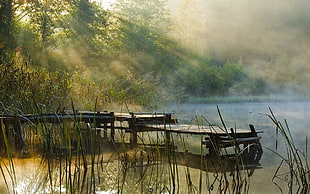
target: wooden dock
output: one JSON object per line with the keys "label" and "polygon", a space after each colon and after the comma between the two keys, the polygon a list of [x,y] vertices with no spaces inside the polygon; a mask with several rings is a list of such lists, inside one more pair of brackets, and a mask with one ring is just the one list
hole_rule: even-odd
{"label": "wooden dock", "polygon": [[[104,133],[103,138],[107,138],[109,132],[110,139],[114,142],[115,130],[122,130],[130,134],[130,143],[136,146],[139,133],[160,131],[166,133],[166,139],[170,142],[170,135],[174,133],[196,135],[204,137],[202,143],[206,148],[211,156],[218,153],[220,149],[231,147],[237,148],[241,154],[247,156],[248,160],[248,164],[252,164],[257,167],[261,158],[263,151],[258,134],[253,125],[250,125],[249,129],[243,129],[223,128],[216,126],[211,126],[189,125],[179,124],[177,120],[172,113],[118,113],[103,111],[104,112],[81,111],[64,111],[60,113],[34,115],[30,114],[13,116],[11,115],[4,115],[0,117],[1,123],[1,128],[6,130],[7,133],[14,131],[11,133],[15,136],[14,143],[16,148],[21,149],[25,146],[23,134],[23,124],[30,123],[36,125],[40,123],[47,123],[60,124],[64,122],[85,123],[89,126],[94,133]],[[0,143],[3,142],[3,133],[0,133]]]}

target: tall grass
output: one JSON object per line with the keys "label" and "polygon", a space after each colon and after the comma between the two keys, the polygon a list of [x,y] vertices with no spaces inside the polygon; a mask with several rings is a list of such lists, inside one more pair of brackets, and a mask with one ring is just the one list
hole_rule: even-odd
{"label": "tall grass", "polygon": [[[194,138],[200,143],[196,150],[198,154],[191,153],[191,148],[185,135],[172,133],[167,130],[161,132],[149,132],[137,133],[138,142],[134,145],[128,143],[128,134],[121,130],[117,131],[115,140],[99,137],[95,128],[96,123],[85,125],[78,119],[78,115],[73,115],[70,121],[64,121],[60,119],[58,123],[50,123],[43,121],[28,124],[24,124],[24,132],[26,139],[26,150],[35,151],[42,157],[42,165],[38,170],[38,175],[24,191],[39,192],[47,191],[53,193],[94,193],[98,191],[108,191],[118,193],[136,192],[145,193],[211,193],[215,191],[221,193],[247,193],[249,189],[249,175],[244,168],[242,154],[237,145],[233,145],[232,154],[225,148],[220,148],[213,139],[209,137],[213,145],[214,154],[206,153],[206,149],[202,142],[204,137],[198,136]],[[13,191],[16,186],[13,158],[12,154],[8,156],[12,162],[4,168],[1,165],[1,170],[11,168],[10,175],[2,173],[6,180],[14,180]],[[198,126],[203,130],[204,126],[212,125],[205,117],[197,117],[193,120],[193,124]],[[222,121],[222,130],[228,132],[223,117],[219,114]],[[38,115],[46,113],[38,106],[36,110]],[[11,150],[9,143],[6,150]],[[166,130],[170,124],[165,124]],[[75,112],[74,106],[72,106],[73,112]],[[7,188],[11,189],[8,183]],[[6,130],[2,126],[2,131]]]}
{"label": "tall grass", "polygon": [[4,144],[4,151],[7,155],[7,159],[6,160],[4,159],[0,156],[0,168],[1,174],[3,178],[8,191],[15,193],[16,183],[17,185],[16,178],[15,169],[13,159],[13,157],[11,145],[8,138],[4,123],[2,117],[0,121],[1,131],[1,136],[3,140]]}
{"label": "tall grass", "polygon": [[[308,145],[308,141],[306,136],[305,139],[305,149],[303,150],[297,146],[295,142],[288,124],[287,120],[284,120],[284,123],[280,122],[276,117],[272,110],[270,108],[270,114],[267,116],[271,119],[275,126],[276,134],[276,150],[272,150],[268,148],[271,151],[281,159],[281,161],[274,174],[272,181],[279,189],[283,193],[285,189],[278,185],[277,181],[281,180],[287,182],[287,189],[288,193],[309,193],[310,189],[310,171],[309,164]],[[278,150],[279,145],[279,142],[284,142],[285,152],[281,154]]]}
{"label": "tall grass", "polygon": [[[211,177],[208,177],[208,190],[210,194],[215,188],[216,190],[215,185],[217,185],[217,192],[222,193],[248,193],[249,191],[250,175],[245,167],[245,162],[241,151],[239,146],[229,132],[231,129],[227,128],[221,113],[219,107],[217,107],[219,116],[222,126],[218,126],[226,135],[230,139],[232,146],[227,148],[222,148],[217,142],[216,138],[212,135],[208,138],[212,145],[209,148],[209,157],[213,157],[213,159],[209,159],[209,162],[206,163],[206,171],[210,171],[213,166],[214,169],[213,180],[211,180]],[[208,126],[213,126],[204,116],[200,120]],[[196,119],[196,123],[199,124],[198,119]]]}

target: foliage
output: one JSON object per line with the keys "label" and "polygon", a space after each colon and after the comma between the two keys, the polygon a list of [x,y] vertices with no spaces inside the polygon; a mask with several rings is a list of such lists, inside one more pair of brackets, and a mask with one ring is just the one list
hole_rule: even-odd
{"label": "foliage", "polygon": [[49,72],[44,69],[37,70],[30,67],[29,63],[24,61],[20,61],[16,58],[13,58],[11,62],[7,62],[3,60],[0,61],[0,76],[1,80],[0,87],[0,102],[2,103],[1,110],[5,112],[7,107],[13,107],[17,109],[21,110],[25,112],[32,112],[33,103],[38,103],[43,105],[50,110],[54,110],[63,105],[66,100],[67,96],[68,75],[58,72]]}
{"label": "foliage", "polygon": [[191,49],[191,50],[200,55],[203,56],[208,52],[206,47],[208,46],[207,38],[206,33],[206,29],[208,28],[206,20],[208,19],[205,12],[196,0],[182,0],[179,5],[177,10],[176,17],[174,25],[174,31],[175,31],[173,35],[178,41],[181,45]]}
{"label": "foliage", "polygon": [[[98,98],[101,105],[113,103],[131,103],[151,107],[158,106],[158,101],[171,100],[186,101],[189,96],[201,96],[255,94],[263,93],[265,89],[265,82],[261,79],[252,77],[246,70],[247,65],[240,62],[222,62],[210,57],[205,47],[196,49],[195,45],[200,41],[195,35],[182,38],[182,33],[188,26],[188,22],[192,21],[191,17],[186,18],[190,11],[183,5],[183,11],[179,12],[178,23],[174,23],[169,11],[166,7],[167,1],[163,0],[159,1],[155,0],[148,1],[134,0],[128,1],[118,0],[112,10],[106,10],[94,2],[86,0],[62,1],[57,0],[41,1],[35,1],[11,1],[1,4],[0,8],[6,11],[0,13],[3,24],[1,31],[2,64],[9,64],[13,71],[6,71],[2,83],[3,89],[1,97],[5,104],[9,104],[14,101],[27,103],[33,98],[42,104],[66,105],[68,99],[73,99],[81,107],[89,109],[93,101]],[[12,81],[15,85],[10,98],[6,94]],[[30,74],[31,79],[21,81],[26,73]],[[201,34],[203,30],[198,28],[197,34]],[[19,75],[13,73],[16,68]],[[44,87],[46,92],[41,91]]]}
{"label": "foliage", "polygon": [[14,42],[15,37],[14,28],[14,20],[13,1],[11,0],[1,0],[0,3],[0,51],[0,55],[2,56],[6,54],[7,53],[11,53],[16,45],[15,40]]}
{"label": "foliage", "polygon": [[117,31],[117,39],[121,41],[120,48],[123,54],[127,56],[125,58],[128,68],[134,68],[132,72],[139,76],[147,74],[153,76],[155,80],[160,74],[164,74],[168,71],[172,70],[173,63],[177,63],[177,60],[170,60],[174,57],[174,53],[169,53],[169,50],[176,46],[169,37],[170,27],[170,20],[168,12],[165,7],[166,2],[165,0],[159,1],[142,1],[138,0],[128,1],[124,1],[120,0],[116,5],[115,13],[118,17],[120,21]]}
{"label": "foliage", "polygon": [[194,96],[209,96],[232,95],[259,95],[264,93],[265,84],[261,79],[257,78],[253,78],[248,75],[244,67],[245,65],[241,62],[234,63],[230,62],[213,64],[211,60],[205,61],[200,65],[190,67],[182,73],[183,75],[179,77],[180,81],[178,82],[183,82],[185,86],[185,91],[190,94]]}
{"label": "foliage", "polygon": [[118,104],[123,103],[140,105],[146,107],[156,107],[160,101],[161,101],[156,93],[157,89],[153,83],[146,81],[142,81],[134,77],[132,73],[122,74],[115,77],[112,77],[108,75],[104,78],[100,77],[93,78],[93,80],[89,80],[89,76],[86,74],[81,75],[76,72],[72,77],[70,88],[70,93],[74,102],[79,105],[79,108],[90,110],[93,108],[93,104],[96,99],[98,100],[98,105],[97,105],[99,109],[106,108],[106,105],[111,104]]}

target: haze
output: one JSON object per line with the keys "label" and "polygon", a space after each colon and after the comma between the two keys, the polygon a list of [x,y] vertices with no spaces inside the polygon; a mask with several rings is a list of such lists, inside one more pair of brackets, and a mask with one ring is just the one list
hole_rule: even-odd
{"label": "haze", "polygon": [[[280,83],[283,77],[291,77],[291,82],[283,84],[285,89],[294,88],[298,87],[308,91],[306,82],[310,81],[308,60],[310,62],[310,41],[309,37],[310,29],[310,5],[308,1],[304,0],[293,1],[289,0],[262,0],[258,1],[238,0],[196,0],[186,0],[187,6],[186,10],[192,8],[191,23],[192,37],[195,37],[194,45],[197,50],[204,50],[213,57],[223,61],[241,60],[249,66],[248,71],[256,76],[270,81],[270,84],[276,83]],[[180,9],[178,10],[181,1],[171,0],[168,5],[169,8],[176,9],[172,12],[176,15],[180,14]],[[198,27],[198,21],[202,22]]]}

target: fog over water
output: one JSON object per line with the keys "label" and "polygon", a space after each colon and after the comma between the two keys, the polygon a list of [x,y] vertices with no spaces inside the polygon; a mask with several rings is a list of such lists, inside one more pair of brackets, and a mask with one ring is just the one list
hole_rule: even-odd
{"label": "fog over water", "polygon": [[[309,1],[303,0],[294,1],[288,0],[262,0],[258,1],[238,0],[186,0],[182,1],[170,0],[168,5],[176,18],[185,13],[190,12],[187,16],[189,25],[189,30],[194,47],[203,50],[211,56],[223,61],[240,60],[245,63],[248,73],[256,77],[262,78],[268,85],[270,94],[274,95],[279,94],[279,98],[286,94],[286,98],[295,97],[301,94],[306,96],[310,94],[309,84],[310,80],[310,22]],[[305,142],[305,136],[309,135],[310,102],[302,102],[287,101],[275,103],[248,103],[218,104],[225,121],[229,127],[248,128],[248,124],[253,124],[259,130],[264,130],[262,141],[269,146],[274,146],[274,125],[266,114],[270,114],[269,107],[283,124],[287,118],[288,124],[297,143],[301,145]],[[216,104],[184,104],[167,107],[170,111],[174,111],[181,122],[188,122],[197,115],[203,115],[209,120],[220,123]]]}
{"label": "fog over water", "polygon": [[[251,187],[250,191],[256,193],[276,193],[280,192],[276,186],[272,183],[272,179],[281,161],[281,158],[267,149],[276,150],[276,139],[275,126],[267,114],[270,114],[269,108],[270,108],[278,120],[284,125],[286,119],[295,144],[301,151],[305,151],[307,146],[309,151],[309,145],[306,145],[306,139],[310,134],[309,125],[310,127],[310,102],[294,102],[288,101],[286,102],[282,102],[246,103],[204,104],[185,104],[171,105],[165,108],[165,112],[175,112],[180,123],[190,123],[195,124],[194,118],[197,116],[198,118],[205,117],[209,122],[222,126],[217,109],[219,107],[222,116],[227,127],[245,128],[249,129],[248,124],[253,124],[257,131],[261,131],[264,133],[259,133],[264,152],[261,161],[262,169],[257,169],[251,179]],[[286,145],[282,139],[278,138],[278,153],[286,157]],[[286,182],[276,179],[275,182],[284,188],[284,194],[287,187]],[[187,140],[191,141],[192,137],[188,137]],[[197,144],[197,142],[192,142],[192,144]]]}
{"label": "fog over water", "polygon": [[195,124],[195,121],[192,121],[193,118],[202,116],[211,123],[222,125],[217,108],[218,107],[227,127],[247,128],[249,124],[253,124],[258,131],[263,131],[262,138],[262,142],[269,143],[271,147],[275,142],[269,142],[270,138],[275,135],[275,126],[267,115],[270,114],[269,107],[278,120],[282,123],[286,120],[294,138],[296,138],[297,143],[305,141],[305,136],[309,136],[310,132],[309,128],[310,124],[310,102],[293,102],[289,101],[287,102],[274,102],[240,103],[207,104],[185,104],[171,105],[165,108],[165,112],[174,112],[180,123],[190,123]]}
{"label": "fog over water", "polygon": [[[301,150],[305,150],[305,137],[309,136],[310,116],[310,102],[288,102],[240,103],[204,104],[177,104],[168,106],[156,111],[159,112],[174,112],[180,123],[190,123],[195,124],[194,117],[202,118],[202,116],[211,123],[221,125],[217,108],[218,106],[227,127],[248,128],[248,124],[252,124],[256,127],[257,131],[264,131],[259,134],[264,151],[261,161],[262,169],[256,169],[248,182],[250,185],[249,193],[278,193],[281,191],[272,183],[272,179],[281,161],[280,158],[267,149],[275,150],[275,127],[266,114],[269,114],[269,108],[271,108],[276,117],[283,123],[283,119],[287,119],[295,143]],[[35,181],[40,181],[39,176],[45,177],[42,174],[43,170],[39,168],[42,163],[40,158],[33,158],[23,159],[15,162],[17,175],[17,186],[16,191],[33,191],[34,186],[40,186],[41,183]],[[109,188],[116,188],[111,186],[120,178],[115,175],[115,170],[118,164],[113,162],[104,165],[106,169],[109,169],[113,171],[106,171],[97,174],[101,176],[102,183],[98,184],[97,190],[106,193],[114,193]],[[200,137],[196,138],[191,135],[184,135],[186,146],[191,153],[190,148],[195,147],[200,148]],[[179,166],[180,178],[182,189],[180,193],[186,192],[185,176],[183,176],[184,170],[184,166]],[[190,168],[193,184],[199,186],[199,170]],[[283,188],[284,193],[286,193],[287,183],[275,178],[275,182]],[[279,141],[279,153],[284,154],[285,146],[284,141]],[[5,184],[0,181],[0,192],[6,192]],[[206,185],[205,174],[203,174],[203,191],[206,191]],[[132,194],[132,189],[137,189],[128,183],[128,192]],[[133,171],[133,175],[140,177],[138,171]],[[214,176],[212,173],[209,173],[210,178]],[[135,185],[129,178],[129,183]],[[110,156],[105,158],[110,161]],[[65,188],[61,187],[64,193]]]}

